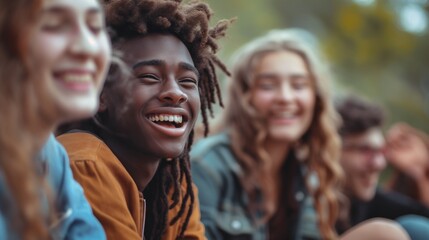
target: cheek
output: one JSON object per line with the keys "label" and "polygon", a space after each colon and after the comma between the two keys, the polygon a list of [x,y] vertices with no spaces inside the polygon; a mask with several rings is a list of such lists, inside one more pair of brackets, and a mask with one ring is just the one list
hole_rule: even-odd
{"label": "cheek", "polygon": [[352,157],[354,156],[348,156],[348,154],[343,154],[343,158],[340,161],[341,165],[343,169],[346,173],[347,175],[352,173],[357,170],[357,167],[355,163],[357,161]]}
{"label": "cheek", "polygon": [[274,99],[274,94],[268,92],[260,91],[255,91],[252,95],[250,99],[250,102],[257,112],[261,114],[264,114],[269,111],[270,107],[273,103]]}
{"label": "cheek", "polygon": [[[34,58],[33,60],[38,67],[52,67],[57,61],[65,52],[67,40],[62,37],[46,34],[38,33],[34,37],[30,44],[30,50]],[[52,66],[48,65],[52,64]]]}
{"label": "cheek", "polygon": [[[198,116],[200,112],[201,108],[201,100],[200,96],[199,91],[193,91],[188,93],[187,92],[188,97],[188,101],[192,109],[191,110],[194,116]],[[196,121],[196,117],[194,117],[194,121]]]}
{"label": "cheek", "polygon": [[300,94],[300,100],[303,106],[307,111],[308,112],[312,114],[314,111],[316,98],[315,96],[315,92],[312,90],[308,90],[310,91],[306,91]]}
{"label": "cheek", "polygon": [[111,51],[112,53],[110,42],[107,37],[107,36],[104,35],[100,37],[98,43],[100,47],[100,52],[98,57],[99,67],[102,72],[103,70],[102,74],[104,74],[108,67],[111,59]]}
{"label": "cheek", "polygon": [[140,85],[133,89],[131,94],[126,94],[129,92],[124,89],[122,92],[122,100],[125,105],[131,105],[136,109],[141,109],[149,100],[152,96],[151,92],[155,92],[158,91],[148,86]]}

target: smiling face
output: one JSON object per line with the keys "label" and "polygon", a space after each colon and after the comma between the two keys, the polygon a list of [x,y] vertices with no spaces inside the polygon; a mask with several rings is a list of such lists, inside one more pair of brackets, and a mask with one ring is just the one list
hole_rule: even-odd
{"label": "smiling face", "polygon": [[[179,39],[172,35],[151,34],[146,36],[125,40],[116,46],[124,55],[124,60],[133,71],[134,77],[130,79],[131,89],[126,90],[126,84],[121,87],[112,87],[102,95],[106,97],[105,109],[108,114],[108,127],[125,137],[128,142],[148,156],[159,158],[169,158],[176,157],[182,153],[198,116],[200,107],[200,100],[198,86],[199,75],[187,48]],[[128,106],[123,105],[128,101]]]}
{"label": "smiling face", "polygon": [[254,72],[254,84],[252,88],[251,99],[251,103],[260,115],[264,117],[268,125],[268,139],[276,141],[281,141],[287,143],[296,142],[307,130],[311,123],[313,116],[315,101],[315,94],[313,81],[304,61],[298,54],[288,51],[280,51],[269,53],[262,57]]}
{"label": "smiling face", "polygon": [[352,197],[354,197],[367,202],[373,198],[377,186],[380,173],[386,166],[386,160],[384,154],[385,142],[381,128],[374,127],[361,134],[347,135],[343,138],[343,145],[342,154],[340,162],[344,170],[346,177],[346,192]]}
{"label": "smiling face", "polygon": [[58,113],[59,118],[57,124],[65,121],[88,117],[95,112],[98,106],[98,95],[104,80],[111,54],[110,44],[104,26],[104,15],[100,5],[97,0],[44,0],[41,16],[38,20],[36,30],[31,37],[30,46],[30,55],[37,69],[41,75],[35,78],[46,88]]}

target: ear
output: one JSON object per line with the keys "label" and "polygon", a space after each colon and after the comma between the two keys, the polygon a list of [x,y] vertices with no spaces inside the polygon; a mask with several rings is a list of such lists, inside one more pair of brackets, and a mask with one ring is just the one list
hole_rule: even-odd
{"label": "ear", "polygon": [[108,107],[107,101],[108,103],[107,99],[107,95],[104,90],[103,90],[100,95],[99,100],[99,106],[98,111],[99,113],[104,112],[107,110],[107,105]]}

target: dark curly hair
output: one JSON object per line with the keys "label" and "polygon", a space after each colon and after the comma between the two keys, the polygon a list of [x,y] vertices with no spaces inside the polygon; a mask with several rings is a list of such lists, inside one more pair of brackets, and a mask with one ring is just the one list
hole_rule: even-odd
{"label": "dark curly hair", "polygon": [[384,121],[385,115],[384,110],[382,106],[375,103],[370,102],[363,98],[355,95],[350,95],[337,99],[336,105],[336,109],[340,115],[342,119],[342,124],[339,130],[340,135],[342,136],[354,134],[358,134],[362,133],[371,128],[376,127],[382,127]]}
{"label": "dark curly hair", "polygon": [[[225,66],[215,55],[218,50],[217,40],[225,35],[225,31],[232,20],[221,20],[213,28],[209,28],[209,21],[212,15],[211,10],[207,4],[197,1],[182,4],[182,0],[106,0],[105,5],[107,24],[111,31],[112,46],[124,39],[128,39],[153,33],[165,33],[174,35],[184,43],[190,53],[196,67],[200,73],[199,88],[201,103],[201,110],[206,135],[208,131],[208,112],[213,115],[212,105],[218,102],[222,106],[220,90],[215,70],[216,66],[228,75],[230,75]],[[192,187],[190,168],[189,153],[194,135],[192,130],[184,153],[171,161],[162,161],[154,177],[143,192],[147,202],[147,209],[151,209],[147,214],[145,235],[147,239],[160,239],[168,224],[172,225],[177,222],[179,218],[186,214],[186,219],[177,238],[181,240],[187,227],[192,211],[195,199]],[[179,212],[167,223],[168,210],[181,203]],[[168,193],[170,192],[173,187],[172,204],[168,207]],[[186,190],[182,194],[181,184],[185,180]]]}

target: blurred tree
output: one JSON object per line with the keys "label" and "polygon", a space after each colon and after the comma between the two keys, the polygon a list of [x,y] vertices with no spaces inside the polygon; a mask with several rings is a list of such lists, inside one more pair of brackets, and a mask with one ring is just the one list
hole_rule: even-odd
{"label": "blurred tree", "polygon": [[[221,55],[222,59],[228,59],[233,51],[243,43],[274,28],[297,27],[307,29],[318,37],[323,51],[335,70],[340,88],[350,91],[361,93],[382,103],[389,109],[391,121],[406,121],[415,126],[429,132],[429,50],[427,24],[427,18],[429,7],[422,11],[427,0],[336,0],[329,1],[313,0],[276,0],[256,1],[234,0],[228,1],[208,0],[209,4],[214,8],[217,18],[238,16],[237,22],[232,28],[228,39],[224,41],[225,48]],[[423,18],[419,18],[415,12],[419,10],[423,13]],[[407,24],[421,28],[415,29],[407,28]],[[411,13],[405,14],[407,9],[415,10]]]}

